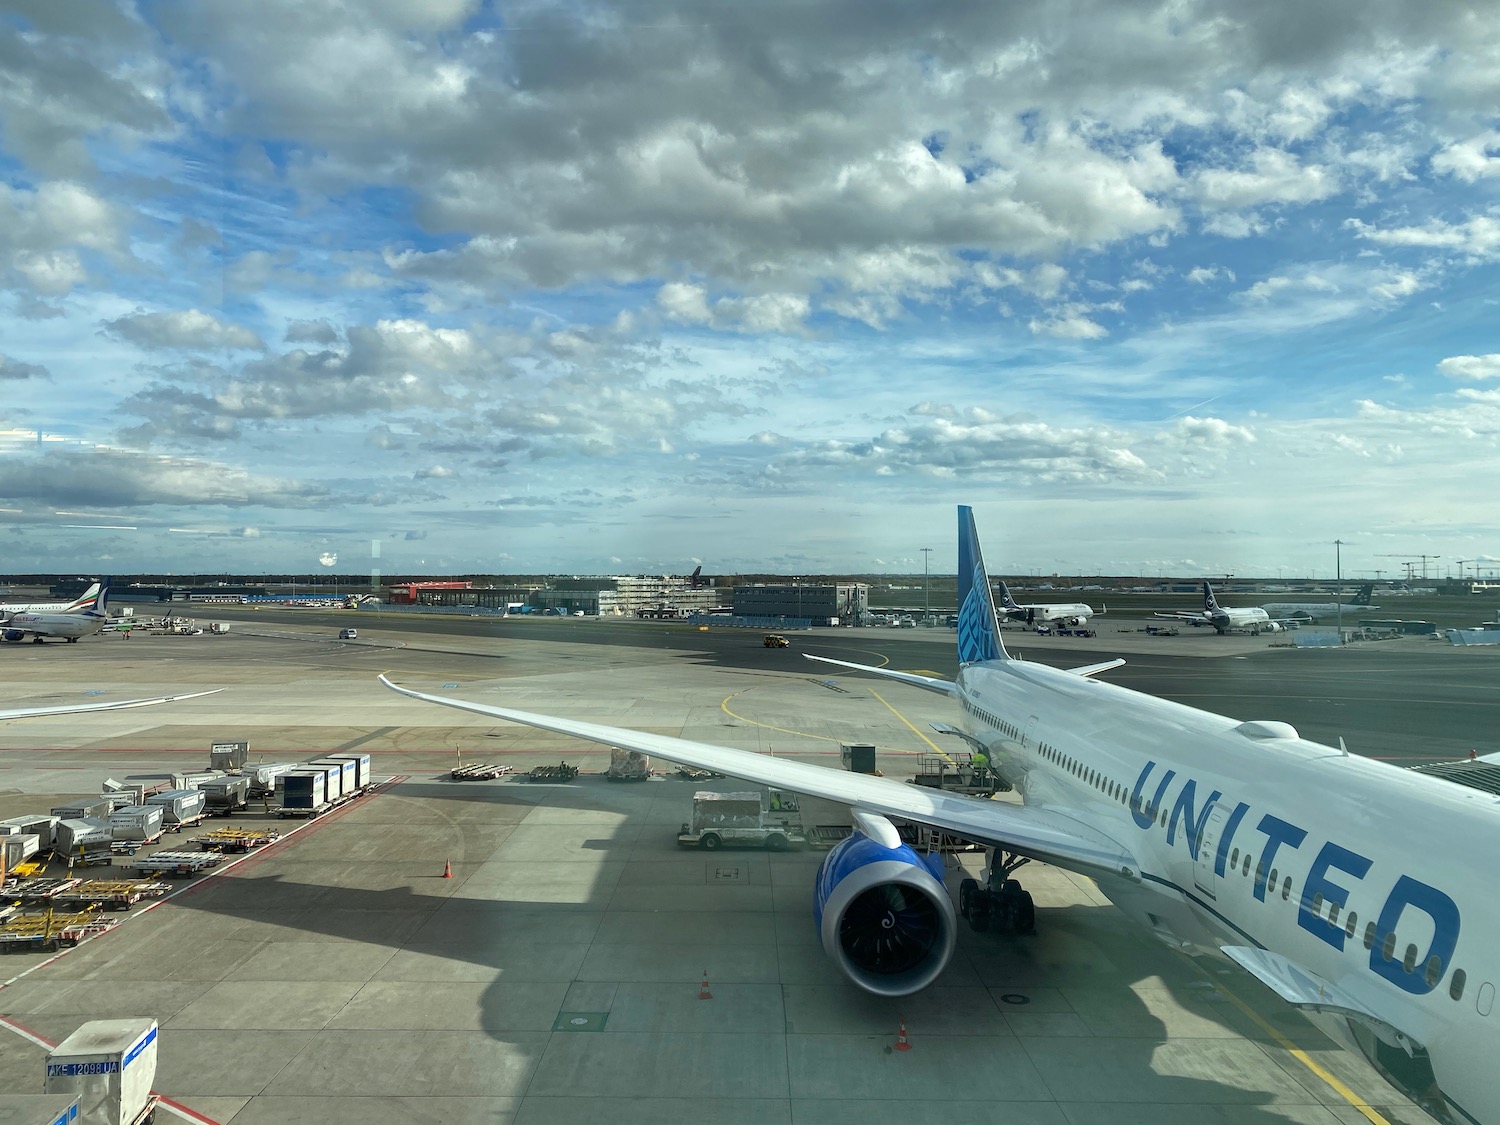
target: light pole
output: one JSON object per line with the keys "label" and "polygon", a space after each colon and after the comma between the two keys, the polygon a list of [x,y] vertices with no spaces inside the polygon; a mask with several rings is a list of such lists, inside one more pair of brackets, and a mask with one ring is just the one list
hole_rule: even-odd
{"label": "light pole", "polygon": [[1343,606],[1341,588],[1341,551],[1342,541],[1336,539],[1334,543],[1336,550],[1336,587],[1335,592],[1339,640],[1341,646],[1344,642],[1344,635],[1342,629],[1342,610]]}
{"label": "light pole", "polygon": [[930,624],[931,619],[930,608],[930,572],[929,567],[932,548],[922,548],[921,551],[924,555],[924,612],[923,623],[924,627]]}

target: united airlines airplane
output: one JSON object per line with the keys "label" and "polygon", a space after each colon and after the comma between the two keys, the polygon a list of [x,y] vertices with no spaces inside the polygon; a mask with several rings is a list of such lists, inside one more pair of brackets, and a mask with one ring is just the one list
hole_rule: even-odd
{"label": "united airlines airplane", "polygon": [[[1063,670],[1009,657],[1002,644],[970,508],[959,507],[959,673],[955,681],[823,660],[948,695],[957,703],[963,728],[945,728],[982,748],[1024,804],[974,799],[735,749],[416,692],[381,680],[405,695],[848,804],[858,831],[829,852],[814,880],[814,921],[828,956],[856,985],[878,994],[897,997],[925,987],[939,975],[953,951],[958,914],[976,928],[1032,929],[1036,912],[1014,873],[1031,858],[1087,874],[1124,913],[1176,948],[1230,958],[1374,1065],[1395,1085],[1420,1096],[1439,1089],[1457,1120],[1500,1125],[1500,1012],[1493,1012],[1500,973],[1500,898],[1491,889],[1500,845],[1500,812],[1492,795],[1307,741],[1283,721],[1234,719],[1151,697],[1094,679],[1123,660]],[[987,845],[984,879],[960,884],[957,911],[944,888],[941,857],[919,854],[900,842],[895,820],[929,826]]]}

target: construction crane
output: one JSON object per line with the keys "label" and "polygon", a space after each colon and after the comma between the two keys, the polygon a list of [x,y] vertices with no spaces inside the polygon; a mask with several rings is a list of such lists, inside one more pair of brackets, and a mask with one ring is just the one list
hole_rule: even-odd
{"label": "construction crane", "polygon": [[1429,560],[1437,560],[1443,556],[1432,554],[1417,554],[1410,555],[1392,554],[1381,554],[1376,557],[1385,557],[1396,558],[1404,560],[1401,565],[1405,568],[1408,582],[1415,577],[1414,568],[1420,561],[1421,567],[1421,579],[1426,580],[1428,576],[1427,567]]}

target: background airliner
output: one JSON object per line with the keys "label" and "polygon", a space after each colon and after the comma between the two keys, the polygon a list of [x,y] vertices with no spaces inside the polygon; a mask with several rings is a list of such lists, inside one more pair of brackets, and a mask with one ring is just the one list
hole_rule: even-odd
{"label": "background airliner", "polygon": [[111,579],[105,576],[94,588],[97,592],[93,597],[86,594],[66,609],[55,613],[31,612],[15,614],[6,622],[0,635],[6,641],[19,641],[29,636],[38,644],[48,637],[60,637],[75,643],[81,638],[99,633],[108,622],[108,597]]}
{"label": "background airliner", "polygon": [[1261,607],[1271,618],[1278,620],[1305,619],[1313,621],[1338,615],[1341,609],[1347,613],[1354,613],[1379,607],[1372,605],[1373,583],[1365,583],[1350,602],[1341,604],[1337,601],[1313,602],[1279,602],[1266,604]]}
{"label": "background airliner", "polygon": [[1233,629],[1245,629],[1253,632],[1278,630],[1281,626],[1271,618],[1266,609],[1258,607],[1240,608],[1230,608],[1220,606],[1209,582],[1205,580],[1203,584],[1204,605],[1201,611],[1156,612],[1153,616],[1185,621],[1195,625],[1212,625],[1219,634],[1224,634]]}
{"label": "background airliner", "polygon": [[[958,704],[962,728],[944,728],[982,747],[1024,803],[980,800],[715,745],[434,695],[382,683],[414,698],[643,753],[848,805],[857,831],[827,854],[814,879],[814,924],[832,961],[856,986],[895,997],[922,989],[940,975],[954,948],[957,915],[976,929],[1030,930],[1036,918],[1031,900],[1013,876],[1031,858],[1087,874],[1124,913],[1176,948],[1232,959],[1346,1045],[1363,1053],[1393,1083],[1418,1095],[1437,1090],[1463,1122],[1500,1125],[1500,1013],[1493,1013],[1500,962],[1500,899],[1492,892],[1494,855],[1500,854],[1500,814],[1491,795],[1304,740],[1284,721],[1234,719],[1144,695],[1092,678],[1123,660],[1064,670],[1011,658],[1002,645],[970,508],[959,507],[959,674],[954,681],[812,657],[947,695]],[[893,819],[936,827],[988,847],[983,881],[962,881],[956,911],[943,883],[943,862],[902,845]]]}
{"label": "background airliner", "polygon": [[24,613],[40,613],[69,612],[82,608],[92,606],[100,590],[100,583],[95,582],[80,596],[70,601],[18,603],[0,603],[0,624],[17,614]]}
{"label": "background airliner", "polygon": [[1024,619],[1029,625],[1037,622],[1070,625],[1082,625],[1096,612],[1086,603],[1017,604],[1014,600],[1004,580],[996,582],[1001,598],[999,609],[1004,616]]}

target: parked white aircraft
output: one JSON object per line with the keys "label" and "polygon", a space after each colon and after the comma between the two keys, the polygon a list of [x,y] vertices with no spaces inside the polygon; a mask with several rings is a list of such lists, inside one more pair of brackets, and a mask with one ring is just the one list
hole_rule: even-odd
{"label": "parked white aircraft", "polygon": [[1265,609],[1259,607],[1241,608],[1227,608],[1219,605],[1209,582],[1205,581],[1203,585],[1204,605],[1201,611],[1156,612],[1154,617],[1181,620],[1197,625],[1212,625],[1221,636],[1232,629],[1242,629],[1255,632],[1280,630],[1281,626],[1271,618]]}
{"label": "parked white aircraft", "polygon": [[61,637],[74,644],[82,637],[94,635],[102,630],[108,622],[107,604],[111,578],[105,576],[100,583],[96,597],[80,599],[77,607],[54,613],[17,613],[6,622],[0,635],[6,641],[20,641],[29,635],[35,643],[41,643],[48,637]]}
{"label": "parked white aircraft", "polygon": [[[1015,602],[1005,581],[996,582],[1001,598],[999,609],[1002,614],[1008,617],[1024,618],[1028,624],[1040,623],[1059,623],[1065,625],[1082,625],[1096,612],[1086,603],[1019,604]],[[1107,612],[1107,607],[1099,612]]]}
{"label": "parked white aircraft", "polygon": [[180,701],[215,694],[224,689],[213,689],[194,693],[130,700],[86,703],[0,710],[0,721],[5,721],[86,712],[127,709]]}
{"label": "parked white aircraft", "polygon": [[100,591],[100,584],[96,581],[80,596],[69,601],[18,603],[0,603],[0,623],[4,623],[16,614],[31,613],[71,612],[92,606]]}
{"label": "parked white aircraft", "polygon": [[1305,740],[1286,722],[1236,719],[1157,699],[1091,678],[1123,660],[1064,670],[1008,657],[1001,641],[970,508],[959,507],[959,674],[954,681],[816,658],[951,696],[960,707],[963,737],[980,747],[1025,803],[987,801],[704,743],[428,694],[381,682],[418,699],[622,748],[849,805],[858,831],[830,851],[816,875],[814,921],[830,959],[859,987],[890,997],[914,992],[935,980],[954,949],[955,909],[944,888],[942,861],[902,845],[893,818],[938,828],[989,847],[983,884],[965,879],[958,889],[958,911],[975,929],[1032,927],[1032,901],[1011,876],[1031,858],[1087,874],[1123,912],[1177,948],[1229,957],[1407,1090],[1439,1089],[1458,1119],[1478,1125],[1500,1125],[1500,1012],[1493,1012],[1500,971],[1500,899],[1493,894],[1492,857],[1500,853],[1500,814],[1491,795]]}
{"label": "parked white aircraft", "polygon": [[1341,610],[1350,614],[1377,608],[1372,604],[1373,583],[1365,583],[1350,603],[1328,602],[1280,602],[1264,604],[1261,608],[1272,618],[1279,621],[1302,619],[1313,621],[1338,615]]}

